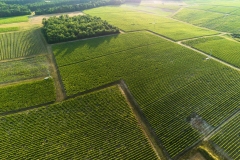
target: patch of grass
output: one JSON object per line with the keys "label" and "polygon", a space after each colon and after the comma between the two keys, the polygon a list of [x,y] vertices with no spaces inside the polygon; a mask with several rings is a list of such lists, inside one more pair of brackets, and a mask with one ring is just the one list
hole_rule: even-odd
{"label": "patch of grass", "polygon": [[47,79],[49,80],[42,80],[30,82],[14,85],[3,87],[0,88],[0,98],[1,96],[0,103],[0,113],[19,109],[37,105],[44,103],[50,102],[55,100],[55,89],[54,84],[52,79]]}
{"label": "patch of grass", "polygon": [[47,73],[48,67],[47,60],[46,56],[35,56],[37,57],[28,58],[20,60],[11,61],[5,62],[1,62],[0,60],[0,75],[1,79],[0,80],[0,84],[6,83],[19,81],[28,79],[41,77],[48,76],[48,71]]}
{"label": "patch of grass", "polygon": [[129,106],[125,99],[119,90],[117,86],[114,86],[103,90],[65,101],[60,103],[21,113],[3,117],[0,118],[1,129],[0,130],[0,139],[2,148],[0,151],[0,159],[16,159],[27,159],[25,158],[34,159],[119,159],[149,159],[153,160],[157,159],[155,154],[148,141],[144,135]]}
{"label": "patch of grass", "polygon": [[0,26],[0,33],[7,32],[17,31],[21,28],[18,27],[14,27],[2,28]]}
{"label": "patch of grass", "polygon": [[19,16],[15,17],[10,17],[4,18],[0,18],[0,24],[16,23],[21,22],[27,22],[28,20],[28,16]]}

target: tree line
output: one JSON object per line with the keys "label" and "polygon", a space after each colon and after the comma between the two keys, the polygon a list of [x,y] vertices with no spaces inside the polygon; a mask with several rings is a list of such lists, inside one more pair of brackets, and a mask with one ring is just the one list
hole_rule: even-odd
{"label": "tree line", "polygon": [[15,4],[8,4],[0,2],[0,17],[5,17],[16,16],[27,15],[31,14],[31,13],[30,9],[26,6]]}
{"label": "tree line", "polygon": [[46,38],[48,43],[54,43],[67,41],[98,36],[109,34],[118,33],[120,32],[118,28],[112,25],[98,17],[93,17],[89,15],[78,16],[70,17],[67,15],[62,15],[59,17],[54,16],[48,19],[44,18],[42,21],[43,27],[43,34],[44,34]]}
{"label": "tree line", "polygon": [[30,15],[32,11],[33,12],[37,15],[47,14],[56,13],[70,12],[75,11],[79,11],[96,7],[108,5],[118,5],[123,3],[127,0],[74,0],[24,0],[0,0],[0,17],[18,16],[23,15]]}

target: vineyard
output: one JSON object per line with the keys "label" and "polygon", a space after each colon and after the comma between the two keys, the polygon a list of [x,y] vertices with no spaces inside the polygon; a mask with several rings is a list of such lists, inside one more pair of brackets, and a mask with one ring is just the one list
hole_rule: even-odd
{"label": "vineyard", "polygon": [[46,47],[43,43],[39,34],[39,30],[32,29],[32,30],[23,31],[19,32],[15,32],[11,33],[0,34],[0,40],[1,38],[0,45],[0,60],[10,59],[15,58],[27,56],[47,53]]}
{"label": "vineyard", "polygon": [[[240,86],[240,62],[239,49],[240,43],[236,41],[239,36],[239,31],[240,2],[220,2],[216,4],[215,0],[209,0],[205,2],[195,0],[172,2],[163,1],[159,2],[142,1],[136,4],[131,3],[120,5],[124,1],[114,0],[101,0],[82,5],[71,5],[69,0],[29,5],[40,14],[70,11],[75,9],[68,6],[85,7],[84,13],[90,15],[83,15],[76,17],[71,17],[75,12],[57,17],[43,16],[31,16],[37,19],[45,17],[42,21],[43,27],[33,21],[28,23],[28,16],[0,18],[0,152],[0,159],[8,160],[17,159],[115,159],[152,160],[156,159],[167,160],[194,159],[199,158],[223,160],[228,159],[240,160],[239,151],[239,122]],[[3,0],[8,8],[10,3],[20,3],[24,7],[25,0],[21,1],[15,0]],[[118,6],[104,6],[115,2]],[[53,7],[55,3],[61,5]],[[131,2],[136,0],[126,0]]]}
{"label": "vineyard", "polygon": [[43,78],[48,76],[48,69],[47,60],[46,56],[37,56],[35,57],[34,57],[18,60],[3,62],[0,61],[0,75],[1,79],[0,80],[0,84],[1,84],[23,80],[34,78],[36,78],[43,77]]}
{"label": "vineyard", "polygon": [[[97,58],[63,66],[59,68],[67,94],[70,95],[88,90],[122,78],[126,81],[130,90],[138,102],[143,111],[158,137],[163,143],[172,158],[197,141],[202,135],[192,128],[186,120],[189,115],[194,112],[201,116],[205,120],[214,128],[218,125],[234,111],[237,109],[238,105],[240,82],[239,72],[232,70],[231,69],[211,60],[204,60],[207,58],[192,51],[168,41],[161,39],[161,42],[137,48],[133,50],[123,51],[116,54],[112,54]],[[85,46],[79,46],[79,50]],[[230,107],[225,108],[226,105]]]}
{"label": "vineyard", "polygon": [[30,82],[22,83],[8,86],[0,87],[0,98],[1,96],[0,103],[0,113],[19,109],[37,105],[49,102],[51,102],[55,101],[55,91],[54,84],[52,79],[47,79],[49,80],[41,80]]}
{"label": "vineyard", "polygon": [[1,144],[0,149],[0,159],[79,159],[140,159],[150,159],[152,160],[157,159],[147,140],[143,134],[134,116],[124,98],[121,94],[117,86],[115,86],[110,88],[73,99],[68,100],[64,102],[44,107],[19,114],[14,114],[9,116],[1,117],[0,122],[1,126],[0,131],[0,140]]}
{"label": "vineyard", "polygon": [[23,22],[27,22],[28,20],[28,16],[18,16],[16,17],[10,17],[4,18],[0,18],[0,25],[3,24],[14,23]]}
{"label": "vineyard", "polygon": [[218,36],[216,37],[202,38],[194,40],[192,40],[184,42],[183,43],[202,51],[208,54],[218,58],[231,64],[235,66],[240,67],[240,59],[237,57],[239,57],[240,43],[235,41],[226,39],[227,38],[219,37]]}
{"label": "vineyard", "polygon": [[238,27],[240,24],[239,20],[238,22],[239,16],[230,14],[229,15],[224,13],[217,12],[213,12],[208,10],[207,11],[191,9],[183,9],[175,15],[174,14],[173,18],[183,21],[193,24],[203,27],[220,31],[225,32],[229,32],[239,34],[240,32],[239,28]]}
{"label": "vineyard", "polygon": [[[145,46],[156,43],[161,42],[161,39],[160,39],[156,36],[147,32],[142,31],[140,32],[134,32],[126,34],[120,34],[112,36],[103,37],[86,40],[82,41],[78,41],[70,43],[60,44],[53,45],[53,49],[55,57],[58,63],[58,66],[62,66],[74,63],[85,61],[96,58],[116,53],[123,51],[130,50],[143,46]],[[134,42],[137,38],[138,42]]]}
{"label": "vineyard", "polygon": [[211,141],[219,146],[226,151],[228,155],[232,158],[237,160],[240,159],[239,150],[239,128],[240,114],[237,114],[235,118],[231,120],[222,128],[211,138]]}
{"label": "vineyard", "polygon": [[217,32],[193,26],[193,25],[188,24],[177,21],[166,17],[153,14],[143,13],[137,11],[133,12],[119,12],[108,14],[101,11],[105,10],[106,9],[103,7],[84,11],[84,13],[89,14],[93,16],[98,16],[125,31],[144,30],[150,30],[154,32],[162,35],[174,40],[179,40],[208,35],[217,34]]}

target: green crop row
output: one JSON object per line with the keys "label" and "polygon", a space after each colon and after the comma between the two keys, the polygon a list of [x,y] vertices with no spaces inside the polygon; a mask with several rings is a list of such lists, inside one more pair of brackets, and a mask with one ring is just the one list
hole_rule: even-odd
{"label": "green crop row", "polygon": [[202,51],[208,54],[218,58],[222,60],[235,66],[240,67],[240,56],[239,52],[240,48],[240,43],[235,41],[226,39],[227,38],[220,37],[216,36],[218,37],[212,37],[196,39],[197,40],[190,40],[183,43],[186,44],[192,47]]}
{"label": "green crop row", "polygon": [[140,128],[132,112],[118,88],[117,85],[103,90],[65,101],[60,103],[18,114],[14,114],[9,116],[1,117],[0,122],[1,127],[0,130],[0,143],[0,159],[58,159],[116,159],[149,159],[153,160],[157,158],[149,143]]}
{"label": "green crop row", "polygon": [[0,33],[5,32],[18,31],[19,29],[19,27],[12,27],[2,28],[1,26],[0,31]]}
{"label": "green crop row", "polygon": [[14,82],[28,79],[41,77],[48,76],[48,71],[47,73],[48,68],[46,56],[35,56],[37,57],[28,58],[20,60],[18,60],[3,62],[0,61],[0,75],[1,79],[0,80],[0,84],[5,83]]}
{"label": "green crop row", "polygon": [[240,114],[237,114],[235,118],[232,119],[219,130],[210,140],[217,144],[219,146],[226,151],[229,156],[234,159],[240,159],[239,148],[239,140],[240,124],[239,126],[240,118]]}
{"label": "green crop row", "polygon": [[8,86],[0,87],[0,113],[19,109],[37,105],[45,103],[54,101],[55,99],[55,89],[54,84],[52,79],[47,79],[49,80],[41,80],[14,85]]}
{"label": "green crop row", "polygon": [[96,12],[96,10],[100,12],[101,10],[105,10],[104,6],[96,9],[89,10],[83,11],[86,13],[94,16],[98,16],[105,20],[107,20],[109,23],[114,25],[125,31],[130,31],[147,29],[167,37],[174,40],[179,40],[208,35],[216,34],[217,32],[201,28],[188,24],[169,18],[152,14],[135,11],[136,12],[117,12],[109,14],[107,13],[100,13]]}
{"label": "green crop row", "polygon": [[14,17],[10,17],[4,18],[0,18],[0,24],[16,23],[21,22],[27,22],[28,20],[28,16],[18,16]]}
{"label": "green crop row", "polygon": [[46,47],[44,45],[40,37],[39,32],[38,30],[27,30],[29,31],[16,32],[10,33],[0,34],[0,40],[1,38],[0,45],[0,60],[9,59],[26,56],[39,54],[43,54],[47,53]]}
{"label": "green crop row", "polygon": [[[186,119],[192,112],[199,114],[211,126],[216,126],[232,113],[237,107],[236,99],[240,89],[240,73],[212,60],[206,60],[206,56],[201,55],[174,43],[161,39],[161,42],[154,44],[137,48],[133,50],[125,51],[97,58],[74,64],[60,67],[59,68],[67,94],[70,95],[91,89],[119,79],[124,79],[133,95],[136,99],[157,135],[162,141],[167,150],[172,157],[179,153],[198,140],[202,135],[192,128]],[[79,51],[83,48],[80,45]],[[226,104],[229,108],[225,108]]]}
{"label": "green crop row", "polygon": [[220,31],[224,32],[228,32],[238,34],[240,33],[240,31],[238,27],[240,24],[239,20],[238,22],[239,16],[235,15],[220,13],[213,12],[209,11],[198,10],[192,9],[183,9],[172,18],[174,18],[183,21],[193,24],[203,27]]}
{"label": "green crop row", "polygon": [[[126,50],[133,49],[139,47],[144,46],[155,43],[161,42],[161,38],[160,40],[159,37],[155,36],[154,35],[147,32],[141,31],[143,32],[134,32],[126,34],[121,34],[117,35],[98,38],[97,38],[69,43],[53,45],[53,49],[55,57],[59,66],[67,65],[73,63],[84,61],[118,52]],[[137,43],[134,41],[137,40]]]}

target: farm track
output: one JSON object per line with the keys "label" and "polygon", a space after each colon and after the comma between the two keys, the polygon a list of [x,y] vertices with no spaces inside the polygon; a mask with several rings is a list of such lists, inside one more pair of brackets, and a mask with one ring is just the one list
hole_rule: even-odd
{"label": "farm track", "polygon": [[[211,59],[216,61],[222,64],[238,71],[240,71],[240,68],[236,67],[233,65],[221,60],[210,55],[206,53],[191,47],[181,43],[181,41],[183,41],[183,40],[180,41],[175,41],[171,39],[159,34],[149,30],[146,30],[149,32],[156,35],[157,36],[158,36],[173,43],[179,44],[180,45],[184,47],[194,51],[201,54],[206,56],[207,57],[211,58]],[[187,41],[189,39],[185,39],[184,41]],[[219,35],[223,34],[225,33],[222,33]],[[202,37],[197,37],[200,38]]]}
{"label": "farm track", "polygon": [[219,125],[209,134],[204,138],[204,141],[207,141],[208,140],[216,133],[230,121],[234,118],[240,114],[240,110],[239,109],[237,110],[233,113],[232,114],[231,116],[230,116],[226,119]]}
{"label": "farm track", "polygon": [[65,98],[66,100],[66,93],[61,77],[60,72],[59,72],[57,64],[52,50],[52,46],[48,44],[47,43],[40,30],[39,29],[39,34],[42,41],[45,45],[47,49],[48,55],[47,53],[47,57],[49,64],[49,68],[51,75],[53,78],[55,86],[56,92],[56,102],[59,102],[64,100]]}

